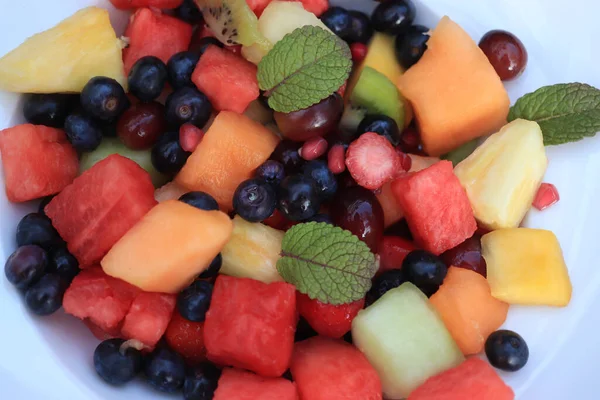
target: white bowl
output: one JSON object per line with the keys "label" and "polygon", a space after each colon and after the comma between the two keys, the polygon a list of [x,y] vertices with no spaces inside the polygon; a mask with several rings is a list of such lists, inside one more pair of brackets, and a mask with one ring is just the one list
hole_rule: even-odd
{"label": "white bowl", "polygon": [[[535,307],[511,307],[505,326],[522,334],[529,344],[531,356],[527,367],[516,373],[502,375],[521,399],[597,399],[600,382],[595,375],[600,366],[600,339],[596,332],[600,326],[600,276],[596,251],[600,230],[600,214],[595,203],[600,196],[600,138],[592,138],[578,143],[548,148],[550,164],[545,180],[557,185],[562,201],[543,213],[532,211],[525,222],[527,226],[549,228],[559,236],[575,290],[569,307],[562,309]],[[585,82],[600,88],[600,75],[596,72],[600,59],[597,43],[600,32],[596,19],[600,12],[600,1],[574,0],[568,3],[560,0],[418,0],[418,21],[431,27],[445,13],[462,25],[477,41],[487,30],[501,28],[518,34],[530,52],[527,72],[515,82],[507,84],[512,100],[545,84],[576,81]],[[145,399],[158,395],[140,381],[122,388],[114,388],[100,381],[93,370],[92,355],[97,341],[81,322],[60,312],[48,318],[35,317],[27,311],[19,294],[4,278],[0,278],[0,303],[2,307],[0,338],[0,386],[3,399]],[[32,34],[50,27],[84,6],[98,5],[111,9],[114,27],[123,30],[128,15],[114,11],[107,0],[27,0],[15,1],[1,0],[0,27],[0,54],[6,53]],[[0,189],[0,259],[5,260],[15,247],[14,232],[20,217],[35,208],[35,204],[15,205],[7,201],[4,191]],[[0,93],[0,129],[22,122],[19,95]],[[369,10],[372,6],[368,0],[338,0],[332,2]]]}

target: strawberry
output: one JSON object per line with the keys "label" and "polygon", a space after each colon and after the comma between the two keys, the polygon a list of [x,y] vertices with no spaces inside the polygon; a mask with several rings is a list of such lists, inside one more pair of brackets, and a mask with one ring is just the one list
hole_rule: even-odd
{"label": "strawberry", "polygon": [[401,267],[406,255],[412,251],[417,249],[416,245],[412,242],[399,236],[384,236],[379,248],[380,264],[378,275],[390,269],[397,269]]}
{"label": "strawberry", "polygon": [[192,124],[186,123],[181,126],[179,132],[179,139],[181,146],[183,150],[189,152],[193,152],[196,148],[204,136],[204,132],[199,128]]}
{"label": "strawberry", "polygon": [[386,138],[370,131],[361,135],[358,139],[351,143],[346,153],[346,165],[351,175],[361,187],[373,190],[380,188],[383,184],[392,179],[402,168],[402,163],[398,154],[394,148]]}
{"label": "strawberry", "polygon": [[326,304],[319,301],[310,299],[307,295],[297,292],[296,302],[298,311],[318,334],[333,338],[340,338],[350,331],[353,319],[364,306],[364,299],[359,300],[348,304],[336,305]]}
{"label": "strawberry", "polygon": [[194,322],[187,320],[181,316],[176,309],[165,333],[165,339],[170,348],[182,355],[187,362],[192,365],[206,360],[206,350],[204,342],[204,322]]}

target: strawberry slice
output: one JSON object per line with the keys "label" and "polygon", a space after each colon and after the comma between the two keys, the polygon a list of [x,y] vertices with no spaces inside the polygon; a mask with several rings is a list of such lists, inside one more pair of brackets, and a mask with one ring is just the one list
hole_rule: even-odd
{"label": "strawberry slice", "polygon": [[379,248],[380,266],[377,274],[380,274],[388,270],[401,268],[404,258],[412,251],[417,249],[417,247],[413,242],[398,236],[384,236]]}
{"label": "strawberry slice", "polygon": [[362,135],[356,140],[350,144],[346,154],[346,165],[351,175],[361,187],[373,190],[380,188],[383,184],[392,179],[399,171],[403,170],[402,162],[397,152],[387,139],[373,132],[367,132]]}
{"label": "strawberry slice", "polygon": [[204,322],[195,322],[189,321],[182,317],[177,310],[174,313],[165,333],[165,339],[169,347],[181,355],[191,366],[206,360],[206,350],[204,342]]}
{"label": "strawberry slice", "polygon": [[181,126],[179,132],[179,139],[181,146],[185,151],[189,152],[193,152],[196,148],[202,139],[204,135],[204,131],[190,123],[186,123]]}
{"label": "strawberry slice", "polygon": [[307,295],[297,292],[296,303],[298,311],[302,317],[304,317],[311,327],[320,335],[332,338],[340,338],[350,331],[352,322],[358,313],[364,306],[365,300],[363,299],[348,304],[336,305],[326,304],[319,301],[310,299]]}

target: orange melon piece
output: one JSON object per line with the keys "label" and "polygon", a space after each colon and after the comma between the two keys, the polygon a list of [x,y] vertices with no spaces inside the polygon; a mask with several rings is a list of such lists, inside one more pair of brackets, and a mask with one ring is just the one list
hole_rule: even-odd
{"label": "orange melon piece", "polygon": [[232,232],[232,223],[228,215],[220,211],[205,211],[176,200],[167,200],[155,206],[115,244],[101,262],[104,272],[113,277],[121,279],[145,291],[152,292],[177,293],[187,286],[202,272],[206,269],[228,241]]}
{"label": "orange melon piece", "polygon": [[443,17],[433,32],[427,44],[428,48],[419,62],[405,72],[398,80],[398,86],[401,92],[411,103],[420,131],[424,149],[430,156],[439,156],[449,152],[474,139],[496,131],[506,123],[510,102],[509,97],[499,77],[483,52],[468,34],[457,24],[447,17]]}
{"label": "orange melon piece", "polygon": [[187,188],[192,191],[203,191],[212,195],[217,201],[223,210],[228,211],[232,209],[232,200],[234,192],[240,183],[252,177],[255,169],[268,159],[280,140],[276,135],[259,123],[252,120],[247,116],[227,111],[221,111],[217,116],[200,143],[175,179],[178,184]]}
{"label": "orange melon piece", "polygon": [[509,305],[492,297],[490,287],[486,279],[477,272],[457,267],[450,267],[447,275],[439,290],[430,299],[430,303],[435,307],[452,336],[462,351],[466,355],[476,354],[482,351],[487,337],[504,323],[507,316]]}

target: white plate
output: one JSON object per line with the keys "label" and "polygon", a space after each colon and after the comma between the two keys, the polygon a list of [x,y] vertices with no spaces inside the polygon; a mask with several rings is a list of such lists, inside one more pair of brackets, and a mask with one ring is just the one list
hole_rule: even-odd
{"label": "white plate", "polygon": [[[600,272],[596,250],[600,234],[600,214],[596,203],[600,197],[600,137],[548,149],[550,164],[545,180],[557,185],[562,201],[543,213],[532,211],[526,220],[527,226],[553,229],[562,244],[574,288],[571,304],[565,309],[511,307],[505,326],[518,332],[528,341],[531,355],[528,365],[520,372],[502,375],[514,389],[519,399],[565,399],[590,400],[599,398],[600,382],[596,372],[600,370],[600,337],[597,333],[600,322]],[[600,14],[600,2],[593,0],[423,0],[418,2],[419,21],[431,26],[445,13],[458,22],[477,40],[488,30],[499,28],[509,30],[521,38],[530,53],[527,72],[517,81],[507,85],[512,99],[546,84],[577,81],[600,87],[598,41],[600,29],[597,19]],[[139,382],[116,390],[101,382],[93,372],[92,353],[97,342],[80,322],[60,312],[49,318],[37,318],[27,312],[17,293],[2,276],[0,280],[0,303],[2,307],[0,318],[0,386],[2,399],[145,399],[156,395]],[[78,9],[91,4],[110,7],[108,0],[19,0],[0,0],[0,54],[4,54],[32,34],[52,26]],[[0,260],[4,260],[14,249],[14,231],[20,217],[35,206],[9,204],[0,189],[0,225],[2,229]],[[0,92],[0,129],[22,122],[18,96]],[[371,7],[366,0],[337,0],[345,4],[354,3],[363,8]],[[127,17],[114,13],[115,26],[123,27]]]}

